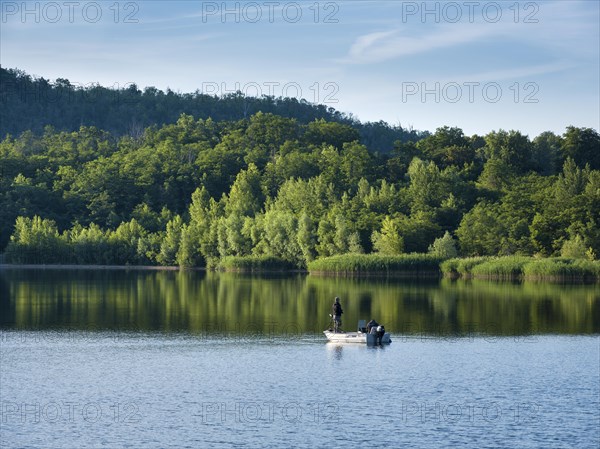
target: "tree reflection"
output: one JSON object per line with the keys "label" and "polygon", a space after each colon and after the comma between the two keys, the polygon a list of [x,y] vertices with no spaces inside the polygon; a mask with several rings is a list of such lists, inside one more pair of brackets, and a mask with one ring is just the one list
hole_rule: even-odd
{"label": "tree reflection", "polygon": [[588,334],[600,332],[600,285],[564,285],[545,283],[504,283],[489,281],[466,281],[412,282],[404,280],[324,278],[300,275],[284,277],[255,277],[232,274],[176,271],[12,270],[0,271],[0,300],[1,324],[3,328],[38,329],[56,328],[180,332],[205,335],[253,335],[260,338],[313,338],[327,326],[332,299],[339,295],[344,306],[344,325],[347,330],[353,330],[358,320],[375,318],[394,334],[455,336],[462,337],[475,334],[494,335],[525,335],[543,333]]}

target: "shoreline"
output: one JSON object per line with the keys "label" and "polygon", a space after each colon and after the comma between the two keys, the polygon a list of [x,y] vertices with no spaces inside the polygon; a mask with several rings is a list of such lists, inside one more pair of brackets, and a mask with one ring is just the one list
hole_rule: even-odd
{"label": "shoreline", "polygon": [[429,271],[365,271],[361,270],[353,271],[316,270],[312,271],[297,269],[281,270],[239,269],[218,269],[214,270],[204,267],[190,267],[139,265],[101,265],[51,264],[14,264],[0,263],[0,271],[7,270],[31,270],[54,271],[66,270],[101,271],[177,271],[229,273],[247,275],[277,275],[281,276],[302,274],[323,278],[383,278],[411,280],[440,280],[445,279],[453,281],[485,280],[496,282],[536,282],[561,283],[577,285],[599,283],[600,279],[592,276],[564,275],[526,275],[522,274],[509,276],[503,275],[475,275],[471,273],[448,273]]}
{"label": "shoreline", "polygon": [[[163,266],[141,265],[87,265],[65,264],[5,264],[0,264],[0,270],[9,269],[21,269],[28,270],[32,269],[49,270],[97,270],[101,271],[118,270],[160,271],[178,271],[182,270],[181,268],[176,266]],[[183,270],[196,271],[206,271],[206,269],[201,267],[196,267],[194,268],[185,268]]]}

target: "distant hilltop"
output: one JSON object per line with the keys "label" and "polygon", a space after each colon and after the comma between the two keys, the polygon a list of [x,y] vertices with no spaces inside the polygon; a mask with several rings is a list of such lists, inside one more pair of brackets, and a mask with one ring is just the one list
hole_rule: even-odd
{"label": "distant hilltop", "polygon": [[76,131],[82,126],[93,126],[106,131],[117,137],[140,134],[147,126],[175,123],[182,114],[192,115],[197,119],[211,118],[216,121],[235,121],[248,118],[259,111],[295,119],[302,125],[320,119],[351,125],[359,132],[361,142],[374,151],[387,154],[392,150],[395,142],[418,141],[429,133],[391,125],[383,121],[362,123],[350,114],[343,113],[327,105],[312,103],[304,99],[263,95],[259,97],[248,96],[240,92],[230,92],[223,95],[209,94],[198,91],[191,93],[176,93],[169,89],[165,92],[154,87],[147,87],[141,90],[133,83],[120,87],[105,87],[95,84],[81,85],[59,77],[53,82],[42,77],[33,76],[17,69],[0,69],[0,137],[4,138],[8,133],[16,137],[25,131],[40,133],[48,124],[59,131]]}

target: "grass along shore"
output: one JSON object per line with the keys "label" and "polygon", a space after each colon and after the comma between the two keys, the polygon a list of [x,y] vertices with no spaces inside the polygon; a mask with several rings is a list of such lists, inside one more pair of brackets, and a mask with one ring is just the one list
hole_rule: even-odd
{"label": "grass along shore", "polygon": [[476,278],[483,279],[516,280],[520,279],[535,280],[580,281],[600,281],[600,261],[591,261],[583,259],[553,258],[539,258],[520,256],[505,256],[503,257],[455,258],[444,261],[440,266],[441,271],[444,276],[456,278]]}
{"label": "grass along shore", "polygon": [[600,261],[591,261],[583,259],[553,258],[538,258],[523,256],[481,257],[444,259],[424,254],[410,254],[395,256],[349,254],[318,259],[307,264],[310,274],[351,276],[356,275],[382,275],[420,277],[441,275],[453,278],[470,278],[504,280],[538,280],[582,282],[600,281]]}
{"label": "grass along shore", "polygon": [[392,256],[388,255],[370,254],[347,254],[321,258],[317,259],[308,263],[308,270],[311,274],[326,275],[403,275],[419,277],[428,276],[426,277],[439,276],[440,272],[440,264],[443,259],[433,256],[425,254],[407,254]]}
{"label": "grass along shore", "polygon": [[297,271],[298,269],[294,264],[278,257],[268,256],[228,256],[215,263],[213,268],[219,271],[248,273],[261,272],[276,272]]}
{"label": "grass along shore", "polygon": [[[393,256],[376,254],[350,254],[319,258],[308,263],[307,269],[303,269],[290,262],[280,258],[269,256],[230,256],[213,262],[207,268],[201,267],[191,268],[195,270],[211,270],[244,273],[264,273],[307,272],[313,275],[324,276],[382,276],[424,278],[438,277],[507,280],[537,280],[575,282],[600,282],[600,261],[595,260],[560,258],[539,258],[523,256],[475,257],[445,259],[431,255],[414,253]],[[180,268],[170,266],[83,264],[11,264],[7,262],[0,264],[0,269],[61,269],[114,270],[122,269],[133,270],[175,270]]]}

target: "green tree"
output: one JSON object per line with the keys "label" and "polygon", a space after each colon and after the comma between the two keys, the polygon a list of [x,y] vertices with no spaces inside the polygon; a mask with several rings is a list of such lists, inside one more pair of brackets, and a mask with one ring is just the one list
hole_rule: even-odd
{"label": "green tree", "polygon": [[425,211],[429,211],[439,206],[443,200],[446,193],[443,189],[443,184],[439,168],[432,162],[428,163],[416,158],[410,164],[408,171],[408,175],[410,179],[410,183],[408,191],[411,201],[411,210],[414,212]]}
{"label": "green tree", "polygon": [[260,211],[264,202],[264,198],[261,188],[261,176],[257,168],[254,164],[250,164],[247,170],[241,170],[236,177],[236,179],[231,188],[225,209],[226,215],[235,214],[242,216],[253,216]]}
{"label": "green tree", "polygon": [[342,151],[344,144],[356,141],[358,141],[360,137],[357,131],[349,125],[333,122],[329,122],[321,119],[310,122],[307,126],[302,139],[307,143],[314,146],[319,147],[323,145],[330,145]]}
{"label": "green tree", "polygon": [[313,261],[316,255],[317,235],[316,235],[314,223],[306,212],[302,212],[298,221],[298,231],[297,236],[298,244],[302,253],[303,258],[305,262]]}
{"label": "green tree", "polygon": [[180,267],[185,268],[195,267],[202,261],[198,249],[198,237],[193,226],[186,224],[184,224],[181,230],[181,236],[179,246],[176,257],[176,262]]}
{"label": "green tree", "polygon": [[513,167],[504,160],[496,157],[493,157],[486,161],[486,162],[477,183],[480,188],[486,189],[492,191],[499,191],[509,186],[515,175]]}
{"label": "green tree", "polygon": [[16,219],[14,231],[6,250],[6,256],[8,262],[15,263],[63,263],[68,260],[69,255],[69,249],[65,240],[59,234],[54,221],[42,218],[37,215],[32,218],[24,217],[19,217]]}
{"label": "green tree", "polygon": [[244,234],[245,217],[235,212],[233,212],[221,221],[221,224],[224,228],[224,236],[226,240],[224,242],[220,242],[220,247],[225,251],[221,253],[221,257],[230,255],[237,256],[244,256],[250,254],[251,250],[251,241],[245,233]]}
{"label": "green tree", "polygon": [[317,235],[317,239],[318,243],[316,247],[318,255],[321,257],[325,257],[337,254],[337,252],[334,240],[335,234],[335,225],[330,221],[329,217],[324,217],[318,222]]}
{"label": "green tree", "polygon": [[177,214],[173,219],[168,222],[166,228],[166,232],[161,244],[160,251],[157,257],[157,261],[162,265],[171,266],[177,264],[177,257],[180,247],[183,225],[182,218]]}
{"label": "green tree", "polygon": [[265,250],[267,255],[276,256],[292,263],[298,266],[304,266],[304,254],[298,239],[298,220],[292,213],[271,209],[266,212],[264,216],[264,234]]}
{"label": "green tree", "polygon": [[533,139],[532,158],[537,171],[541,174],[546,176],[556,174],[562,165],[562,157],[561,152],[562,142],[562,138],[549,131],[542,133]]}
{"label": "green tree", "polygon": [[411,161],[415,158],[422,158],[424,157],[414,141],[404,142],[396,141],[390,156],[386,163],[386,170],[387,174],[386,178],[393,183],[403,180],[406,174]]}
{"label": "green tree", "polygon": [[356,142],[352,142],[350,143],[344,143],[341,155],[341,169],[344,186],[348,189],[355,191],[361,178],[369,177],[373,172],[373,168],[371,164],[371,157],[366,147]]}
{"label": "green tree", "polygon": [[565,241],[561,249],[561,255],[562,257],[578,259],[587,259],[588,248],[586,248],[583,238],[579,235],[576,235],[575,237]]}
{"label": "green tree", "polygon": [[452,258],[457,257],[458,253],[455,240],[447,230],[443,237],[436,239],[432,245],[430,245],[428,252],[433,255],[438,257],[445,258]]}
{"label": "green tree", "polygon": [[87,227],[75,226],[69,233],[70,241],[73,247],[76,262],[80,264],[108,264],[111,262],[108,258],[110,253],[110,249],[107,234],[97,225],[92,223]]}
{"label": "green tree", "polygon": [[444,126],[437,129],[435,133],[424,138],[417,143],[417,147],[424,157],[435,162],[439,167],[446,167],[452,165],[461,166],[472,161],[475,156],[475,151],[471,146],[469,140],[464,134],[461,128]]}
{"label": "green tree", "polygon": [[340,193],[344,190],[346,186],[343,182],[344,176],[342,170],[342,158],[336,148],[332,146],[323,146],[319,155],[319,165],[322,171],[321,176],[326,184],[331,184],[338,193]]}
{"label": "green tree", "polygon": [[492,255],[498,255],[501,249],[502,236],[506,234],[505,225],[501,218],[500,214],[499,205],[486,202],[480,202],[471,210],[465,214],[456,232],[463,255],[471,256]]}
{"label": "green tree", "polygon": [[402,214],[397,217],[395,221],[398,227],[400,235],[402,235],[404,243],[404,251],[409,253],[414,252],[426,252],[429,246],[441,232],[441,228],[435,221],[435,213],[419,211],[407,216]]}
{"label": "green tree", "polygon": [[589,128],[580,128],[569,126],[563,136],[561,150],[564,157],[573,159],[578,166],[583,167],[587,164],[593,169],[597,170],[600,169],[600,135],[596,130]]}
{"label": "green tree", "polygon": [[143,242],[147,236],[147,232],[134,218],[128,222],[121,223],[115,230],[108,233],[108,242],[111,248],[109,263],[121,265],[132,264],[137,264],[141,262],[146,262],[145,253],[141,251],[146,247]]}
{"label": "green tree", "polygon": [[529,170],[532,165],[532,145],[528,137],[523,135],[518,131],[507,131],[501,130],[496,132],[492,132],[485,136],[486,145],[483,149],[486,159],[496,159],[511,167],[517,173],[523,173]]}
{"label": "green tree", "polygon": [[374,231],[372,236],[373,246],[378,253],[389,255],[393,255],[402,254],[404,247],[404,242],[398,226],[390,217],[386,216],[382,222],[380,231]]}

